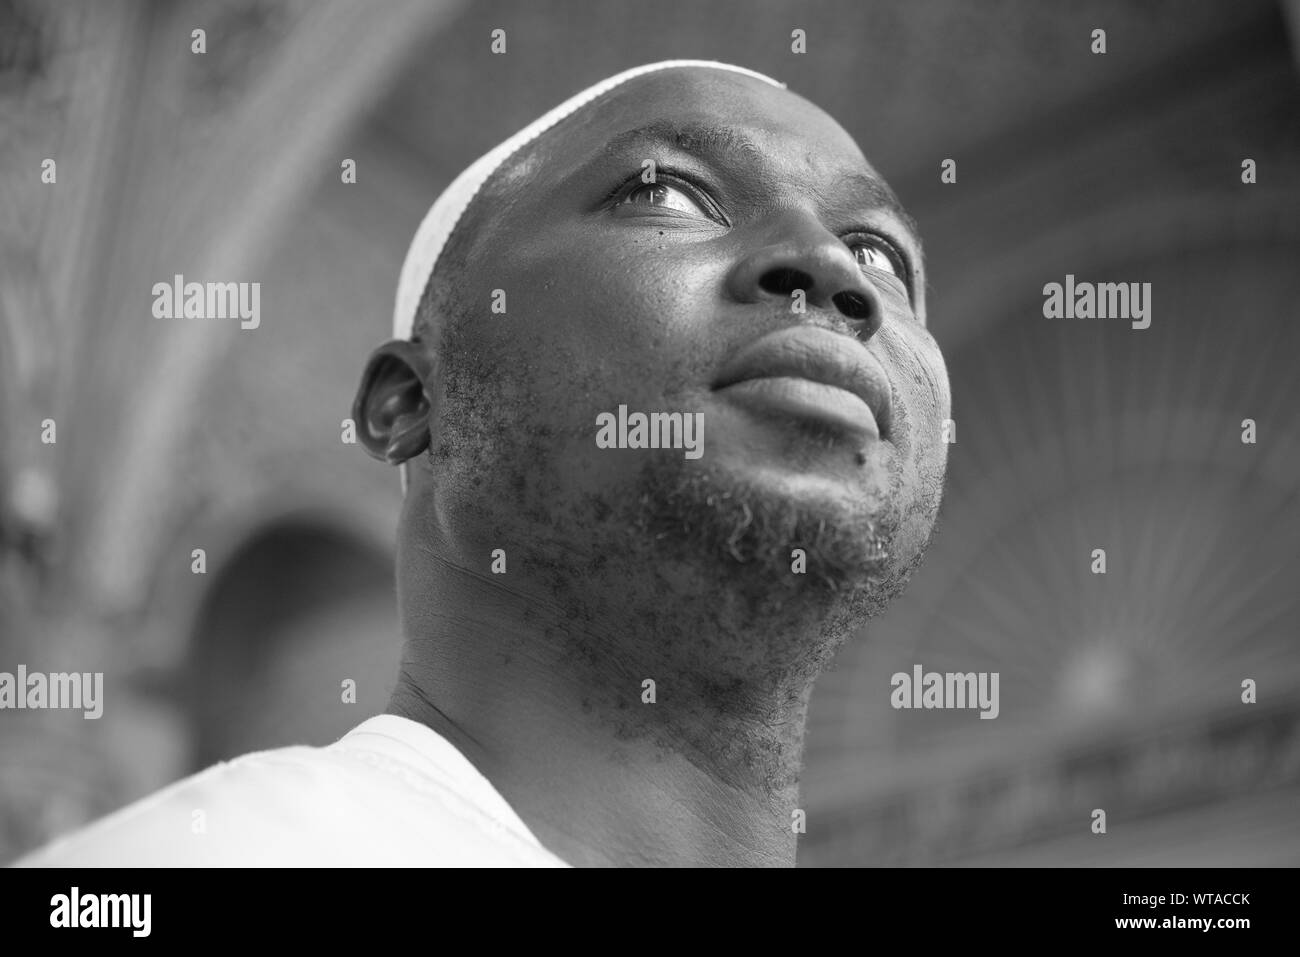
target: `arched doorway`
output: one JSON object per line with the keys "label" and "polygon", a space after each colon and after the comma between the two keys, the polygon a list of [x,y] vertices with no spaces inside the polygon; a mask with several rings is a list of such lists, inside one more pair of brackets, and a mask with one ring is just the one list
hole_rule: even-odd
{"label": "arched doorway", "polygon": [[[385,707],[396,677],[401,648],[390,556],[328,525],[298,520],[277,522],[259,530],[224,562],[200,607],[188,662],[189,711],[194,730],[192,770],[251,751],[294,744],[325,745]],[[355,681],[355,702],[346,701],[344,682]]]}

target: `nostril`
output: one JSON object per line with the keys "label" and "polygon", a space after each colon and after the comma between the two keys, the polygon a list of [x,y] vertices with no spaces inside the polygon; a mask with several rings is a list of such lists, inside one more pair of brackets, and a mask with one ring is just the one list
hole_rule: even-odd
{"label": "nostril", "polygon": [[873,307],[870,301],[860,294],[853,292],[841,292],[832,296],[832,301],[844,316],[850,319],[864,320],[872,318]]}
{"label": "nostril", "polygon": [[769,270],[763,274],[759,281],[759,285],[765,292],[782,296],[788,296],[797,289],[803,289],[806,293],[811,290],[813,283],[813,277],[806,273],[792,268],[777,268]]}

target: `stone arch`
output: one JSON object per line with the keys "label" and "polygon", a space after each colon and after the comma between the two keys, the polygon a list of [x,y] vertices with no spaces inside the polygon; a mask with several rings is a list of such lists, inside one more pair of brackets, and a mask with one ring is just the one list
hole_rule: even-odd
{"label": "stone arch", "polygon": [[[311,516],[280,517],[252,529],[210,574],[212,578],[195,611],[184,667],[185,707],[194,736],[190,771],[250,751],[293,744],[324,745],[366,718],[383,710],[396,677],[400,642],[390,554],[346,530]],[[344,703],[341,690],[344,679],[356,681],[356,703]]]}

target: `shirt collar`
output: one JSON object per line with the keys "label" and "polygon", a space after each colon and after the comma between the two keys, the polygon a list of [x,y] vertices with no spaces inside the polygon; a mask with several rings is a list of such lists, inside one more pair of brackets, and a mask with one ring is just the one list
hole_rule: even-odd
{"label": "shirt collar", "polygon": [[505,799],[471,761],[444,737],[422,723],[394,714],[380,714],[366,720],[342,737],[335,746],[377,751],[389,757],[417,767],[422,772],[443,782],[509,830],[515,832],[538,847],[542,846]]}

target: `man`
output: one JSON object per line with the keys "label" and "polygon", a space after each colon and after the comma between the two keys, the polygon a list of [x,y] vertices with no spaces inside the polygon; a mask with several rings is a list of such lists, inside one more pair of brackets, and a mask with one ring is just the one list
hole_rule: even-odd
{"label": "man", "polygon": [[[951,405],[945,366],[925,323],[923,262],[914,226],[848,134],[823,112],[768,78],[727,64],[672,60],[620,74],[571,99],[469,168],[435,204],[412,245],[398,293],[394,338],[371,355],[353,409],[361,439],[372,456],[401,467],[406,494],[398,536],[398,591],[407,645],[391,707],[329,748],[285,748],[218,766],[122,812],[30,862],[793,865],[804,720],[814,681],[841,643],[901,590],[931,537],[947,458],[941,431]],[[205,812],[206,834],[192,840],[187,829],[195,808]]]}

